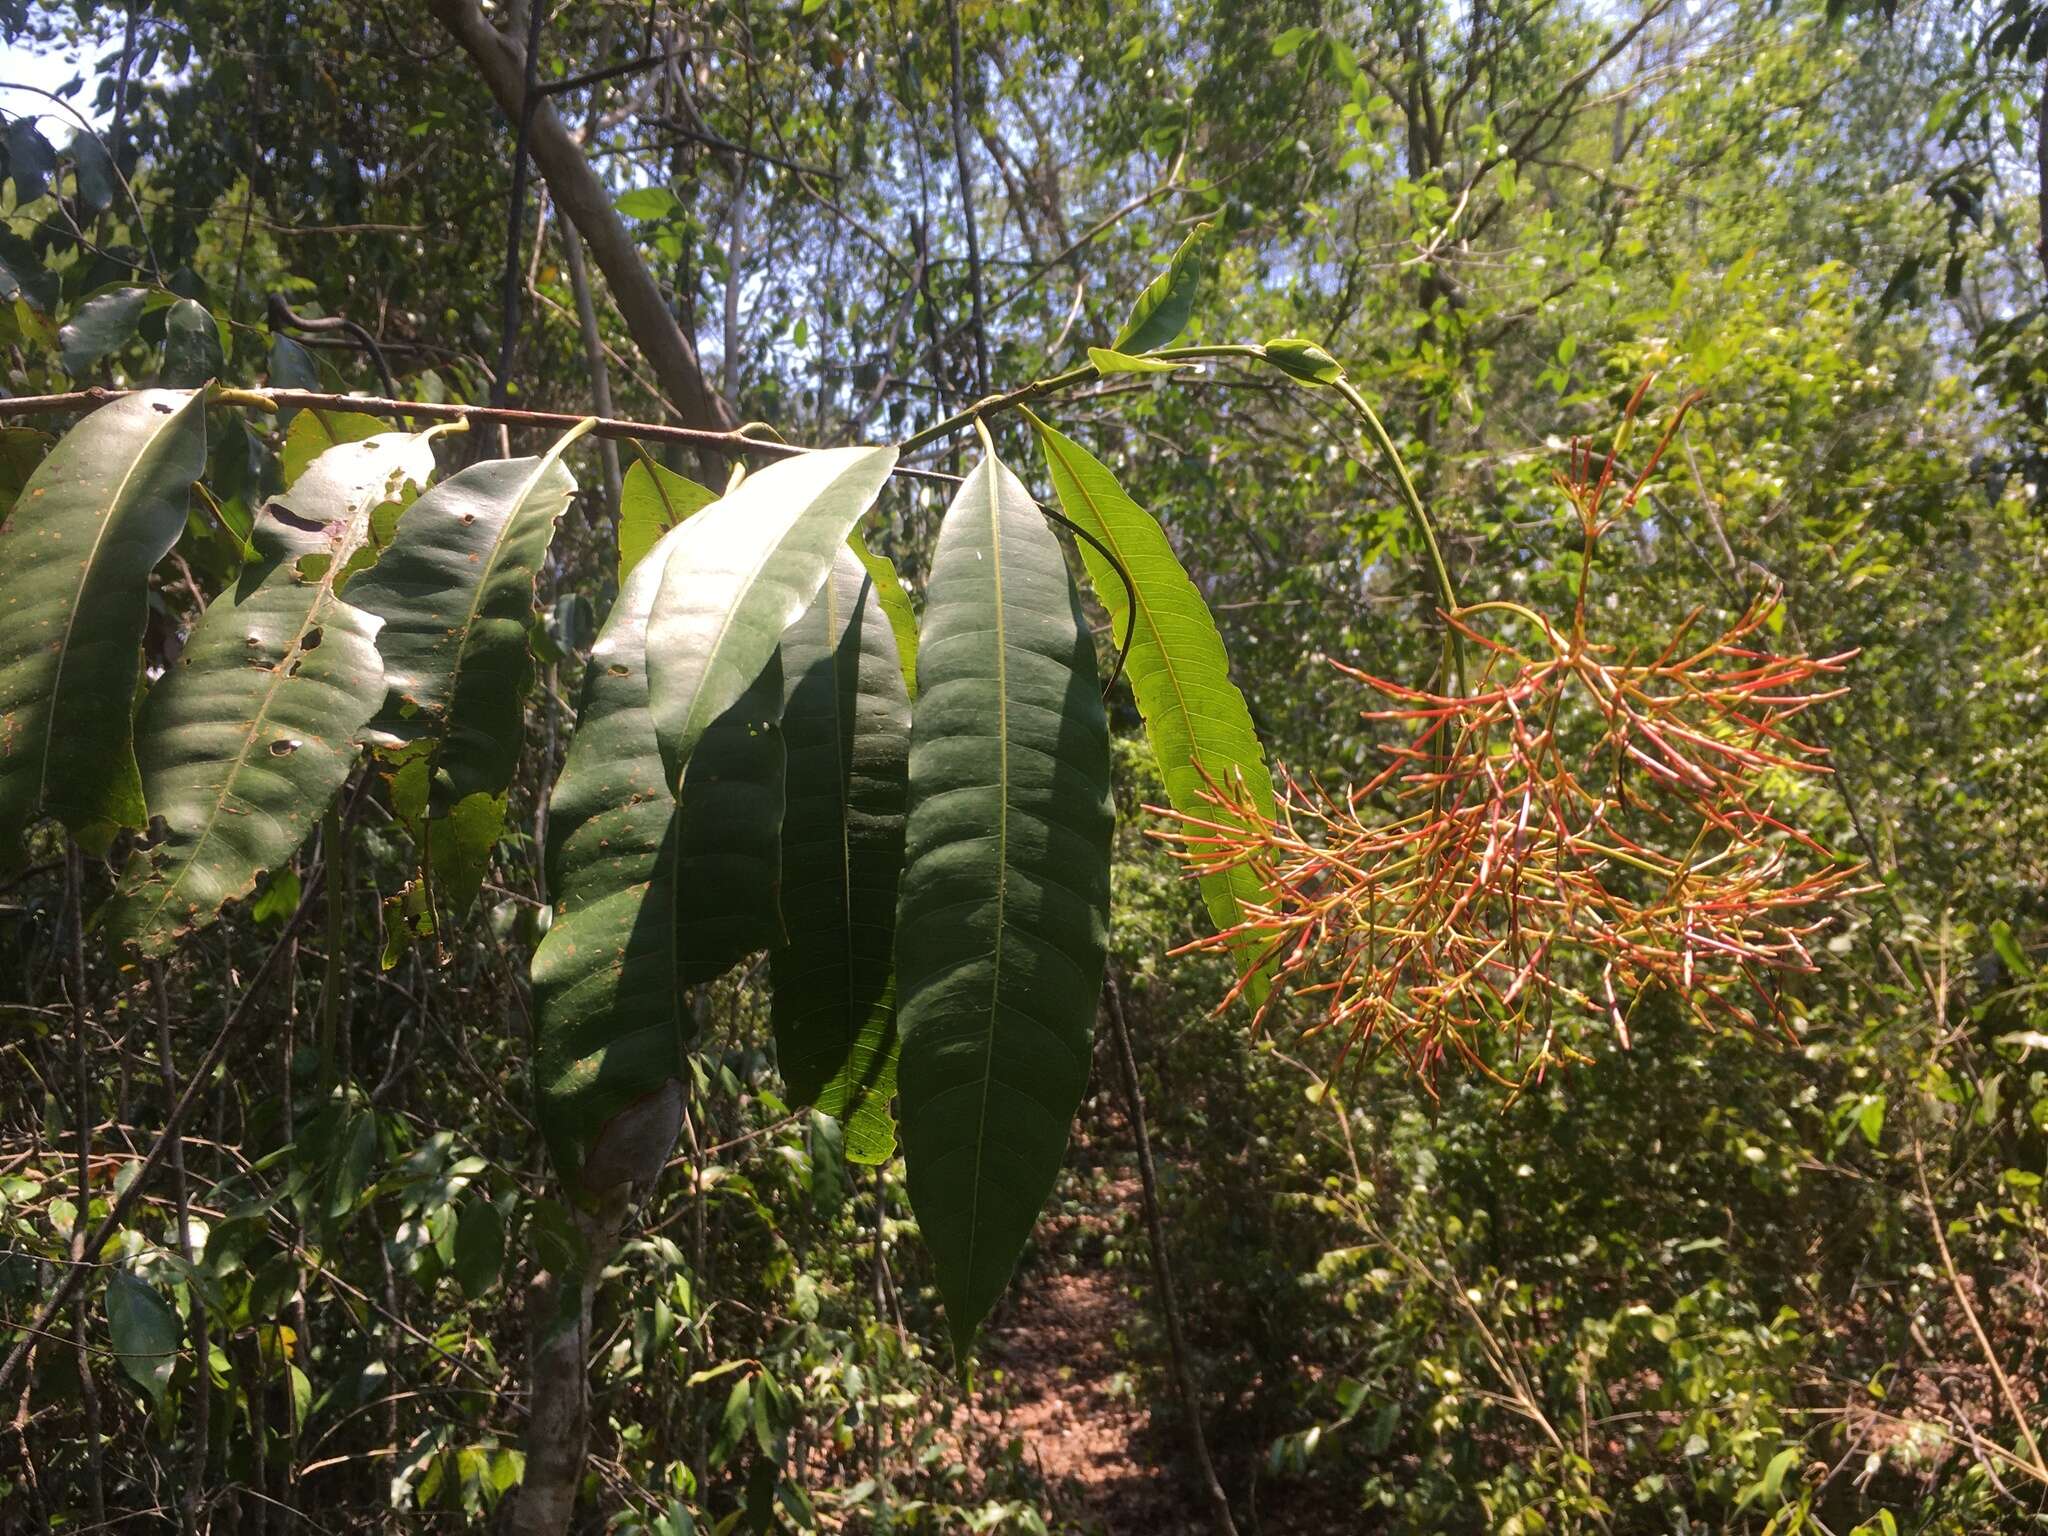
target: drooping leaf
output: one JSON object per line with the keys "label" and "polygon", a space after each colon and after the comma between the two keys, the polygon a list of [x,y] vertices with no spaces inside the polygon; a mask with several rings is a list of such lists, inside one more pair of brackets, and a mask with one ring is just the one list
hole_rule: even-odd
{"label": "drooping leaf", "polygon": [[144,312],[149,295],[143,288],[127,287],[103,293],[87,300],[58,331],[60,360],[66,372],[78,377],[102,358],[124,346],[133,335]]}
{"label": "drooping leaf", "polygon": [[289,336],[278,334],[271,337],[266,368],[266,382],[271,388],[283,389],[319,390],[320,376],[317,364],[311,352],[303,345]]}
{"label": "drooping leaf", "polygon": [[783,828],[783,914],[790,942],[771,952],[772,1014],[779,1063],[793,1104],[812,1104],[844,1123],[846,1156],[857,1163],[882,1164],[894,1153],[895,1129],[890,1110],[897,1067],[892,929],[902,862],[911,702],[893,632],[869,570],[851,549],[841,551],[819,597],[782,639],[786,687],[783,720],[788,756],[787,808]]}
{"label": "drooping leaf", "polygon": [[831,567],[837,550],[875,499],[895,462],[896,449],[889,447],[829,450],[789,458],[763,468],[687,522],[686,558],[670,558],[649,624],[648,648],[650,703],[669,781],[679,783],[683,765],[710,722],[732,706],[757,677],[786,629],[810,605]]}
{"label": "drooping leaf", "polygon": [[203,306],[190,299],[180,299],[167,313],[163,362],[157,379],[160,386],[176,388],[196,388],[221,376],[225,363],[219,331],[213,318]]}
{"label": "drooping leaf", "polygon": [[675,802],[662,763],[648,701],[646,630],[666,564],[690,528],[673,529],[628,576],[591,652],[573,736],[550,802],[546,868],[556,916],[533,957],[531,969],[537,1040],[534,1074],[539,1124],[562,1176],[614,1183],[633,1173],[613,1159],[587,1171],[586,1162],[616,1119],[634,1131],[672,1103],[680,1113],[686,1014],[677,969],[673,894]]}
{"label": "drooping leaf", "polygon": [[621,487],[617,540],[619,579],[621,583],[667,531],[717,498],[717,494],[692,479],[645,460],[638,460],[625,472]]}
{"label": "drooping leaf", "polygon": [[367,536],[377,510],[432,475],[430,436],[394,433],[340,446],[321,456],[287,494],[263,507],[253,527],[258,560],[208,606],[177,661],[151,691],[138,724],[138,755],[148,812],[165,825],[163,839],[131,856],[106,922],[115,937],[156,955],[253,888],[261,873],[283,867],[316,823],[356,761],[361,733],[386,696],[385,674],[375,645],[379,620],[339,592],[336,580]]}
{"label": "drooping leaf", "polygon": [[123,1369],[148,1394],[154,1404],[161,1407],[183,1342],[183,1328],[177,1313],[151,1285],[125,1270],[117,1271],[108,1283],[105,1301],[112,1345]]}
{"label": "drooping leaf", "polygon": [[917,695],[917,616],[893,562],[886,557],[869,549],[862,533],[857,529],[849,538],[848,544],[872,580],[874,597],[880,603],[895,641],[906,691],[913,703]]}
{"label": "drooping leaf", "polygon": [[78,200],[87,212],[96,216],[105,212],[112,206],[117,188],[115,168],[108,150],[95,133],[80,131],[74,135],[66,149],[73,162]]}
{"label": "drooping leaf", "polygon": [[1127,356],[1144,353],[1169,345],[1179,337],[1190,319],[1203,275],[1203,254],[1201,248],[1213,226],[1202,223],[1185,238],[1165,269],[1142,291],[1116,337],[1113,351]]}
{"label": "drooping leaf", "polygon": [[781,900],[786,748],[781,723],[784,683],[780,655],[772,652],[768,663],[743,695],[705,730],[686,764],[680,796],[675,888],[679,967],[683,985],[694,986],[717,978],[748,955],[781,944],[784,934]]}
{"label": "drooping leaf", "polygon": [[23,828],[42,811],[56,816],[89,848],[103,852],[117,828],[141,825],[144,815],[132,744],[130,702],[137,686],[150,572],[175,543],[185,522],[189,488],[205,464],[204,405],[199,395],[150,391],[125,397],[88,415],[42,459],[0,530],[0,765],[0,865],[13,858]]}
{"label": "drooping leaf", "polygon": [[527,638],[535,616],[534,583],[560,517],[576,487],[560,456],[578,433],[574,429],[544,455],[472,464],[419,498],[401,518],[389,548],[349,589],[352,602],[385,621],[378,638],[390,694],[371,727],[373,740],[389,749],[421,745],[431,756],[430,814],[438,816],[472,794],[496,795],[509,784],[524,742],[524,701],[534,679]]}
{"label": "drooping leaf", "polygon": [[[1122,490],[1109,470],[1077,443],[1032,417],[1063,514],[1110,549],[1128,572],[1138,601],[1126,670],[1168,798],[1175,811],[1209,818],[1238,819],[1202,797],[1209,784],[1243,795],[1256,816],[1271,819],[1275,798],[1263,751],[1241,692],[1231,680],[1223,641],[1201,594],[1186,574],[1160,525]],[[1204,901],[1218,930],[1232,929],[1245,919],[1244,903],[1261,899],[1261,884],[1250,870],[1239,868],[1201,878]],[[1109,613],[1118,638],[1132,625],[1132,608],[1123,582],[1101,552],[1084,540],[1077,542],[1095,592]],[[1256,1005],[1270,989],[1262,975],[1249,982],[1247,993]],[[1243,966],[1255,962],[1249,948],[1240,956]]]}
{"label": "drooping leaf", "polygon": [[496,1283],[502,1269],[505,1251],[504,1217],[495,1205],[480,1193],[460,1209],[454,1243],[454,1275],[466,1298],[473,1301],[481,1296]]}
{"label": "drooping leaf", "polygon": [[1112,820],[1107,731],[1091,639],[1062,549],[1018,480],[991,454],[965,480],[940,526],[920,640],[920,693],[913,713],[905,860],[897,922],[901,1116],[911,1200],[932,1255],[953,1338],[961,1353],[1004,1286],[1056,1177],[1089,1070],[1090,1043],[1106,948]]}
{"label": "drooping leaf", "polygon": [[5,137],[9,175],[15,185],[17,206],[26,205],[46,195],[56,167],[56,152],[39,130],[34,116],[19,116],[8,122]]}

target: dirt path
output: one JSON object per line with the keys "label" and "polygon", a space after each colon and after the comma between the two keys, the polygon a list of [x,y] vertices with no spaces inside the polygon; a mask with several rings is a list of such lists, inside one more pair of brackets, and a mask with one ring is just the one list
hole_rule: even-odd
{"label": "dirt path", "polygon": [[[1100,1260],[1104,1240],[1117,1228],[1116,1212],[1136,1207],[1136,1182],[1127,1175],[1098,1189],[1087,1213],[1064,1222],[1041,1250],[1046,1255],[1015,1285],[1015,1299],[985,1342],[975,1414],[990,1431],[1022,1441],[1023,1456],[1046,1481],[1051,1515],[1062,1526],[1107,1536],[1172,1536],[1205,1529],[1143,1397],[1126,1341],[1146,1322],[1124,1287],[1128,1270],[1107,1268]],[[1135,1251],[1127,1262],[1144,1262]]]}

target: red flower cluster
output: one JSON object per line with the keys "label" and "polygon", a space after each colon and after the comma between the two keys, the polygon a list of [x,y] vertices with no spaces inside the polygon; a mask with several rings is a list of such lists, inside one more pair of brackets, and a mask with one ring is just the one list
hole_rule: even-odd
{"label": "red flower cluster", "polygon": [[[1587,575],[1614,469],[1574,450],[1573,473],[1558,480],[1584,527],[1584,560],[1569,630],[1514,602],[1475,603],[1443,617],[1485,660],[1470,688],[1447,694],[1413,689],[1340,665],[1389,702],[1364,718],[1403,724],[1411,737],[1368,782],[1336,793],[1281,772],[1281,809],[1272,821],[1252,811],[1240,787],[1210,784],[1216,816],[1178,816],[1179,830],[1162,831],[1192,876],[1246,866],[1267,893],[1238,926],[1183,948],[1255,955],[1274,985],[1258,1021],[1284,996],[1317,1000],[1321,1014],[1306,1028],[1395,1049],[1426,1080],[1448,1056],[1516,1089],[1538,1080],[1551,1062],[1584,1059],[1572,1042],[1589,1026],[1609,1028],[1625,1049],[1637,1000],[1661,987],[1702,1023],[1784,1023],[1774,976],[1815,969],[1806,943],[1825,922],[1815,904],[1849,894],[1858,872],[1778,813],[1804,780],[1827,772],[1825,752],[1791,730],[1793,717],[1843,690],[1828,685],[1850,658],[1773,654],[1763,639],[1778,599],[1761,599],[1715,639],[1695,641],[1696,611],[1655,655],[1624,655],[1587,639]],[[1530,633],[1514,645],[1474,626],[1480,615],[1501,615]],[[1657,459],[1622,501],[1634,502]]]}

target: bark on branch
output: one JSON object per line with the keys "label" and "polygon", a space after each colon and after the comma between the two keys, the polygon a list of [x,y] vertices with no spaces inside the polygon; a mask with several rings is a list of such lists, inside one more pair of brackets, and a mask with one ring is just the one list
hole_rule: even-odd
{"label": "bark on branch", "polygon": [[[549,187],[558,211],[581,233],[612,294],[630,334],[647,357],[660,384],[687,426],[723,430],[737,424],[731,409],[705,377],[694,342],[682,330],[622,220],[613,209],[610,192],[590,166],[576,140],[545,96],[534,105],[529,152]],[[517,123],[524,93],[525,51],[491,25],[475,0],[429,0],[432,13],[471,58],[500,107]]]}

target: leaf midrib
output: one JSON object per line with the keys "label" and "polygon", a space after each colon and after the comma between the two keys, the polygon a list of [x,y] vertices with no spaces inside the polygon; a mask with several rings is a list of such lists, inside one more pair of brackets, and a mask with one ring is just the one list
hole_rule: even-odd
{"label": "leaf midrib", "polygon": [[1002,986],[1007,897],[1009,802],[1007,652],[999,479],[993,454],[982,462],[988,490],[994,628],[998,770],[997,878],[993,950],[991,956],[991,987],[981,1078],[981,1101],[976,1122],[975,1162],[969,1218],[966,1269],[969,1287],[974,1285],[979,1234],[979,1208],[986,1148],[996,1026]]}
{"label": "leaf midrib", "polygon": [[49,769],[54,736],[53,727],[65,669],[71,653],[71,639],[85,605],[79,600],[91,578],[107,535],[117,521],[119,510],[144,460],[151,458],[165,434],[182,423],[183,408],[166,414],[150,413],[158,429],[148,435],[140,450],[132,456],[109,503],[109,514],[100,521],[69,608],[49,692],[41,761],[37,778],[38,802],[47,797]]}
{"label": "leaf midrib", "polygon": [[489,558],[473,590],[468,612],[450,669],[446,708],[441,713],[434,752],[437,759],[456,700],[459,696],[461,680],[472,646],[473,629],[494,576],[502,563],[504,551],[540,480],[558,462],[561,450],[559,446],[538,459],[535,470],[519,488],[511,511],[506,517],[493,541]]}
{"label": "leaf midrib", "polygon": [[[338,575],[367,540],[376,510],[383,505],[392,484],[389,474],[381,486],[365,486],[362,500],[348,513],[349,533],[313,586],[312,596],[294,635],[270,671],[270,681],[242,739],[241,745],[222,777],[205,820],[190,840],[190,853],[172,880],[159,882],[160,895],[151,908],[143,932],[154,931],[157,922],[209,846],[232,789],[247,766],[255,742],[268,720],[293,662],[304,654],[304,638],[331,604],[342,603],[335,586]],[[296,558],[285,554],[274,563],[270,579],[296,580]]]}
{"label": "leaf midrib", "polygon": [[846,1058],[849,1062],[862,1031],[857,1017],[856,954],[852,916],[852,861],[849,829],[853,749],[841,713],[840,644],[837,571],[828,573],[822,592],[825,611],[825,639],[831,664],[833,745],[837,771],[834,781],[839,813],[837,818],[840,858],[840,905],[847,920],[839,926],[845,942],[843,960],[844,1017],[847,1022]]}
{"label": "leaf midrib", "polygon": [[[1144,625],[1171,685],[1185,736],[1190,760],[1199,766],[1203,755],[1195,727],[1195,718],[1173,655],[1160,638],[1161,632],[1152,606],[1134,575],[1131,584],[1132,599],[1142,614]],[[1132,563],[1108,518],[1104,516],[1098,499],[1065,453],[1065,444],[1046,438],[1046,446],[1060,461],[1061,466],[1094,517],[1101,535],[1127,571],[1132,569]],[[1226,876],[1222,884],[1231,901],[1242,912],[1242,902]],[[1241,765],[1233,763],[1232,767],[1241,770]]]}

